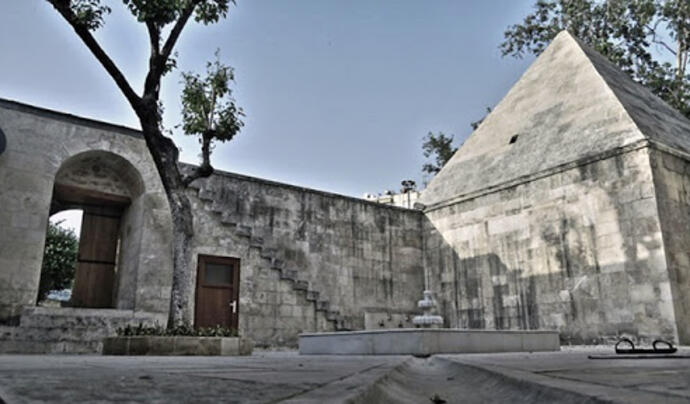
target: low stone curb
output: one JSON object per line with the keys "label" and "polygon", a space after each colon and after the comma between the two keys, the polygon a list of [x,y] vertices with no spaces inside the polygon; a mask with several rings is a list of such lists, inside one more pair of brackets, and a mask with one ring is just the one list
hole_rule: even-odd
{"label": "low stone curb", "polygon": [[405,329],[371,330],[329,333],[304,333],[299,335],[299,355],[410,355],[427,356],[437,354],[472,353],[560,351],[559,332],[544,330],[489,330],[430,328],[409,328]]}
{"label": "low stone curb", "polygon": [[103,355],[150,355],[173,356],[183,355],[206,356],[234,356],[251,355],[253,348],[252,340],[241,337],[205,337],[183,336],[120,336],[118,337],[108,337],[103,340]]}

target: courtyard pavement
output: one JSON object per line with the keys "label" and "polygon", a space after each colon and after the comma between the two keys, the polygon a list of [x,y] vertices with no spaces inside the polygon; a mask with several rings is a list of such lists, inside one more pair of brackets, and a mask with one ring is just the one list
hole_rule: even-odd
{"label": "courtyard pavement", "polygon": [[[656,403],[690,402],[690,359],[656,359],[590,360],[588,354],[611,354],[611,348],[603,349],[565,349],[560,352],[447,355],[418,358],[407,356],[300,356],[294,352],[256,352],[250,357],[132,357],[49,355],[0,355],[0,400],[10,404],[41,402],[70,403],[92,402],[201,403],[388,403],[556,402],[601,402]],[[678,354],[690,356],[690,348],[682,348]]]}

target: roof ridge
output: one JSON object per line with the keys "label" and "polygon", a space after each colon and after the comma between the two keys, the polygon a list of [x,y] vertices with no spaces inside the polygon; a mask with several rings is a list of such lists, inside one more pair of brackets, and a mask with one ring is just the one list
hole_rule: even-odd
{"label": "roof ridge", "polygon": [[[683,133],[690,135],[690,120],[647,87],[638,82],[603,55],[574,35],[567,33],[576,42],[597,73],[603,80],[607,88],[611,91],[633,123],[645,139],[659,143],[671,148],[675,148],[685,153],[690,153],[690,136],[677,137]],[[678,134],[663,127],[667,125],[678,127],[683,126]],[[630,93],[632,89],[636,90],[634,94]],[[681,140],[676,143],[672,140]],[[655,113],[649,113],[652,109]]]}
{"label": "roof ridge", "polygon": [[[485,189],[516,178],[622,147],[647,138],[644,134],[645,129],[633,116],[637,111],[624,108],[627,104],[614,84],[628,86],[619,76],[624,76],[623,72],[613,73],[610,67],[592,61],[588,50],[567,31],[562,31],[525,71],[491,113],[422,192],[421,202],[429,206],[465,194]],[[635,87],[630,92],[639,93]]]}
{"label": "roof ridge", "polygon": [[[590,55],[589,51],[599,56],[612,67],[629,78],[629,76],[619,68],[592,48],[579,38],[567,30],[562,30],[556,37],[563,35],[574,41],[578,46],[578,50],[581,51],[583,56],[590,62],[589,65],[597,76],[601,81],[604,87],[610,95],[615,100],[617,105],[621,108],[627,118],[637,130],[640,135],[645,139],[649,140],[649,137],[644,133],[635,120],[632,115],[623,102],[597,67],[595,62]],[[635,80],[629,79],[633,82]]]}

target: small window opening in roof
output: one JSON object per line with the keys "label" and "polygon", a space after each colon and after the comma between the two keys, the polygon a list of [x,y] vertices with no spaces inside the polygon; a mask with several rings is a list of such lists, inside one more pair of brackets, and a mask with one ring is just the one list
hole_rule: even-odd
{"label": "small window opening in roof", "polygon": [[517,141],[519,134],[518,136],[517,134],[512,136],[509,142],[509,144],[513,144]]}

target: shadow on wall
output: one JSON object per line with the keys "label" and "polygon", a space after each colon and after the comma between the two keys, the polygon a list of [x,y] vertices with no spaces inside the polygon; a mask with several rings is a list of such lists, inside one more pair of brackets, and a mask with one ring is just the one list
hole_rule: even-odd
{"label": "shadow on wall", "polygon": [[426,234],[426,263],[431,275],[431,286],[440,305],[447,327],[499,329],[558,329],[564,344],[592,344],[607,343],[623,335],[641,339],[676,338],[675,321],[653,187],[645,169],[641,169],[639,158],[646,158],[646,152],[630,157],[618,156],[580,168],[429,212]]}

